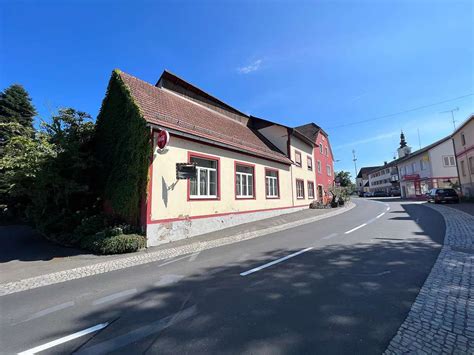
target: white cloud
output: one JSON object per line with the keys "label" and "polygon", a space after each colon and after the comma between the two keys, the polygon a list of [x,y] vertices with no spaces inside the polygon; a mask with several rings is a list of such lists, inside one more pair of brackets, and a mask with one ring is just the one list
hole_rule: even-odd
{"label": "white cloud", "polygon": [[237,68],[237,71],[241,74],[248,74],[252,72],[254,72],[260,69],[262,62],[263,62],[262,59],[259,59],[255,61],[246,66]]}

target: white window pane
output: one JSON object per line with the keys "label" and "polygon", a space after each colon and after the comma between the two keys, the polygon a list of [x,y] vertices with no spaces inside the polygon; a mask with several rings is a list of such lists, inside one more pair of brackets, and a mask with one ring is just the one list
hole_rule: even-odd
{"label": "white window pane", "polygon": [[195,196],[198,194],[198,186],[196,177],[194,177],[190,179],[190,195]]}
{"label": "white window pane", "polygon": [[217,172],[214,170],[210,170],[212,171],[208,171],[209,177],[209,195],[213,196],[217,196]]}
{"label": "white window pane", "polygon": [[200,173],[200,177],[199,175],[200,181],[199,179],[200,183],[199,189],[200,188],[199,194],[202,195],[207,195],[208,193],[207,185],[208,183],[208,172],[207,170],[199,169]]}
{"label": "white window pane", "polygon": [[246,196],[247,194],[247,176],[244,175],[242,178],[241,183],[242,181],[242,195]]}
{"label": "white window pane", "polygon": [[236,174],[236,191],[238,196],[241,195],[241,176],[240,174]]}
{"label": "white window pane", "polygon": [[248,194],[249,196],[253,196],[253,177],[254,176],[250,175],[248,177]]}

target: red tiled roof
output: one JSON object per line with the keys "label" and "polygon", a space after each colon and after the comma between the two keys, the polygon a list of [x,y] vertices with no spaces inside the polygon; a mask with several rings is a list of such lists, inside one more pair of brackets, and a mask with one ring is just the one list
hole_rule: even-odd
{"label": "red tiled roof", "polygon": [[147,122],[201,137],[217,142],[225,144],[237,150],[254,154],[254,155],[288,164],[291,164],[290,160],[282,153],[271,148],[260,139],[253,130],[241,123],[210,109],[167,90],[157,87],[123,72],[118,73],[130,91],[133,98],[143,114]]}

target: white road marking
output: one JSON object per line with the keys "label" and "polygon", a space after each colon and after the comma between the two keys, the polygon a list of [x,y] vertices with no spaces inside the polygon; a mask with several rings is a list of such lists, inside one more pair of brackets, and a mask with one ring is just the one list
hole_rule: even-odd
{"label": "white road marking", "polygon": [[367,225],[367,223],[364,223],[350,230],[345,232],[345,234],[348,234],[354,232],[354,231],[359,229]]}
{"label": "white road marking", "polygon": [[329,235],[322,238],[324,240],[330,239],[338,235],[337,233],[333,233]]}
{"label": "white road marking", "polygon": [[189,260],[187,261],[192,262],[195,260],[196,260],[196,259],[200,253],[200,251],[193,253],[189,259]]}
{"label": "white road marking", "polygon": [[93,355],[98,354],[106,354],[130,344],[136,342],[153,334],[161,331],[181,321],[191,317],[197,313],[197,306],[192,306],[176,313],[156,321],[152,323],[133,330],[129,332],[81,350],[74,354],[80,355],[89,354]]}
{"label": "white road marking", "polygon": [[153,285],[157,286],[163,286],[175,283],[182,279],[185,276],[181,275],[177,275],[171,274],[170,275],[166,275],[162,276],[158,282]]}
{"label": "white road marking", "polygon": [[41,317],[52,313],[66,308],[74,306],[74,302],[70,300],[70,302],[63,303],[52,307],[47,308],[36,313],[35,313],[25,320],[18,323],[15,323],[15,325],[18,324],[36,319]]}
{"label": "white road marking", "polygon": [[158,267],[164,266],[181,260],[184,259],[189,258],[190,256],[188,253],[187,255],[174,259],[159,265]]}
{"label": "white road marking", "polygon": [[28,350],[18,353],[18,355],[25,355],[34,354],[56,346],[75,339],[102,329],[108,326],[108,322],[102,323],[75,333],[44,344]]}
{"label": "white road marking", "polygon": [[131,289],[112,294],[93,301],[93,305],[97,305],[101,304],[115,300],[119,298],[125,297],[136,293],[137,291],[136,287],[135,289]]}
{"label": "white road marking", "polygon": [[375,217],[377,218],[377,219],[381,217],[386,213],[384,212],[382,213]]}
{"label": "white road marking", "polygon": [[252,269],[242,273],[240,273],[240,276],[246,276],[250,274],[271,266],[291,258],[306,252],[314,248],[310,247],[307,248],[302,250],[284,257],[271,262],[265,264],[259,267],[255,268]]}
{"label": "white road marking", "polygon": [[386,211],[389,211],[390,209],[389,205],[388,207],[387,205]]}

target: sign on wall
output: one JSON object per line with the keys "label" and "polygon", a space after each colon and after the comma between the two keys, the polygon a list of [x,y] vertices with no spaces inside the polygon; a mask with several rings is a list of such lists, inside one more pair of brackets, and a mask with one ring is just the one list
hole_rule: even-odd
{"label": "sign on wall", "polygon": [[165,130],[160,130],[157,135],[157,147],[161,150],[165,148],[168,145],[170,138],[169,132]]}
{"label": "sign on wall", "polygon": [[176,178],[177,180],[182,179],[186,179],[195,178],[197,174],[196,164],[194,163],[176,163]]}

